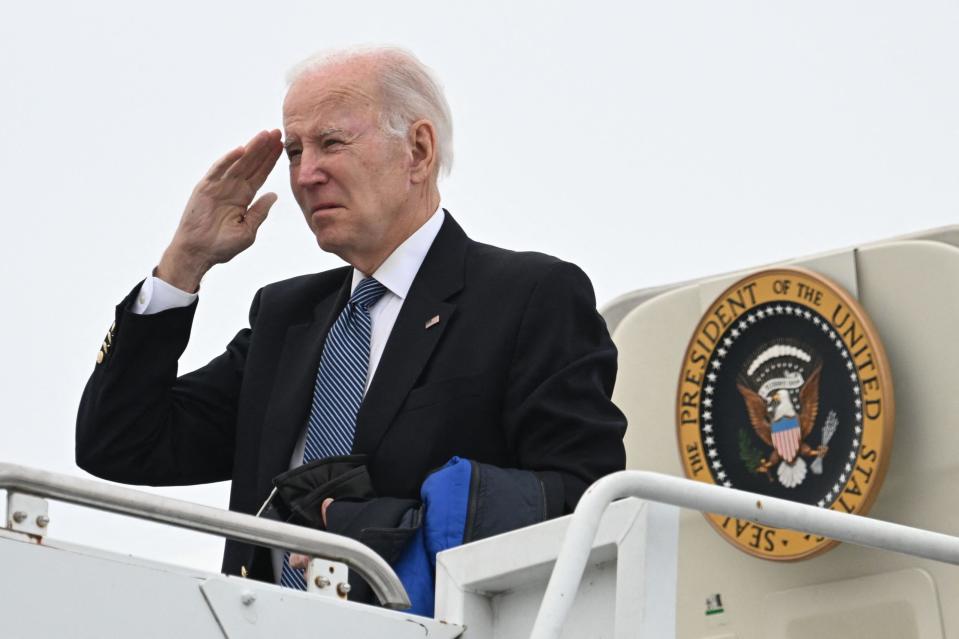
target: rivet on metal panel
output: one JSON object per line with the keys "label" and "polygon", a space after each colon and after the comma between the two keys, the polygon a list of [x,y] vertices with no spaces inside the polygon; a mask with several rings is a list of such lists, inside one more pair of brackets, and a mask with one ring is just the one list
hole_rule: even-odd
{"label": "rivet on metal panel", "polygon": [[349,583],[344,582],[337,585],[337,590],[338,594],[342,597],[346,598],[351,589]]}
{"label": "rivet on metal panel", "polygon": [[32,495],[21,493],[12,490],[7,492],[7,516],[6,527],[20,533],[24,533],[41,539],[47,532],[46,526],[49,522],[48,515],[48,505],[46,499]]}
{"label": "rivet on metal panel", "polygon": [[256,600],[256,595],[252,591],[246,590],[241,593],[241,603],[245,606],[251,606]]}
{"label": "rivet on metal panel", "polygon": [[331,598],[345,598],[336,586],[341,583],[347,583],[349,574],[348,569],[344,563],[322,558],[312,558],[306,571],[307,591],[312,593]]}

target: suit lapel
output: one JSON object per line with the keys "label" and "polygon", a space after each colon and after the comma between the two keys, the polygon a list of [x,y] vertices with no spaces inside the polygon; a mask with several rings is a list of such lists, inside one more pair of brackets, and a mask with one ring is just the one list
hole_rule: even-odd
{"label": "suit lapel", "polygon": [[457,306],[448,299],[462,288],[464,264],[468,242],[466,235],[449,214],[445,213],[444,222],[414,280],[394,325],[368,391],[358,414],[353,452],[368,454],[373,452],[388,429],[391,422],[428,361],[443,335]]}
{"label": "suit lapel", "polygon": [[329,291],[314,307],[312,320],[292,325],[287,329],[266,416],[260,444],[259,487],[267,487],[274,476],[288,468],[291,455],[297,439],[305,427],[310,403],[312,398],[316,373],[326,336],[336,318],[349,299],[352,268],[343,268],[342,286]]}

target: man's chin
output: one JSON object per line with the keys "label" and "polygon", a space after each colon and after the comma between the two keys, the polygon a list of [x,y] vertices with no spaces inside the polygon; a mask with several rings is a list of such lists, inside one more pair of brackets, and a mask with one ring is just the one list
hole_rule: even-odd
{"label": "man's chin", "polygon": [[327,237],[318,233],[315,233],[316,242],[320,249],[326,252],[335,253],[337,244]]}
{"label": "man's chin", "polygon": [[322,251],[336,255],[344,259],[343,254],[345,251],[344,243],[339,241],[334,237],[327,233],[321,233],[318,232],[314,233],[317,245]]}

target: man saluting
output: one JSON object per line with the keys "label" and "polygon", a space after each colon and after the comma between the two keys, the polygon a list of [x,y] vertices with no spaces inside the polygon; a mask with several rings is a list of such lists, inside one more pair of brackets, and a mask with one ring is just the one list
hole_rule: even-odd
{"label": "man saluting", "polygon": [[[403,549],[384,530],[408,528],[426,480],[451,460],[469,460],[472,476],[487,483],[482,504],[471,495],[471,520],[464,541],[570,512],[586,487],[600,476],[624,468],[624,417],[611,401],[617,357],[585,274],[575,266],[543,254],[509,251],[472,241],[441,204],[437,181],[452,162],[452,125],[448,106],[438,83],[417,59],[403,50],[379,48],[334,53],[311,59],[296,68],[283,107],[283,130],[264,131],[217,161],[194,189],[175,234],[153,273],[122,301],[82,398],[77,422],[76,463],[99,477],[132,484],[181,485],[232,479],[230,509],[256,514],[275,486],[283,487],[278,513],[284,519],[359,538],[393,561]],[[285,149],[288,157],[291,189],[320,248],[343,258],[347,266],[266,285],[254,297],[246,327],[205,367],[177,377],[177,361],[187,343],[203,275],[250,246],[277,197],[273,192],[255,196]],[[223,571],[302,587],[302,558],[227,540]],[[310,472],[310,491],[289,488]]]}

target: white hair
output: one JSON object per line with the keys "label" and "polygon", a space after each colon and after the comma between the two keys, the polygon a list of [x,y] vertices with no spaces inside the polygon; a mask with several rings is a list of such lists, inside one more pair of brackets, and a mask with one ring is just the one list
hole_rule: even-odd
{"label": "white hair", "polygon": [[410,127],[416,120],[425,119],[431,121],[436,131],[436,147],[437,169],[439,175],[448,175],[452,167],[453,155],[453,132],[451,112],[440,83],[433,72],[410,52],[398,47],[375,46],[371,47],[359,47],[321,52],[311,56],[291,68],[287,75],[287,81],[290,86],[304,76],[313,72],[354,60],[365,59],[375,62],[377,71],[376,75],[383,98],[382,127],[387,134],[406,139]]}

